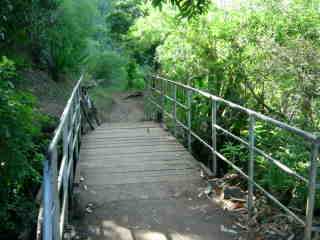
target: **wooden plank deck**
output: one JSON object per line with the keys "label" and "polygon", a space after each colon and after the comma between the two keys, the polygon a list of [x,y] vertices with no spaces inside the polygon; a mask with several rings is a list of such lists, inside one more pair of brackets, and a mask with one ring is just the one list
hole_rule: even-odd
{"label": "wooden plank deck", "polygon": [[80,154],[80,175],[84,180],[81,184],[81,190],[78,197],[80,217],[75,219],[75,225],[77,229],[78,239],[92,239],[149,240],[166,239],[171,240],[208,239],[233,239],[220,232],[220,226],[231,224],[229,219],[222,210],[216,207],[205,198],[201,200],[198,196],[201,187],[205,187],[205,183],[201,180],[198,163],[172,135],[160,128],[159,124],[152,122],[141,122],[139,123],[106,123],[84,137],[82,143]]}
{"label": "wooden plank deck", "polygon": [[80,155],[80,167],[82,174],[87,180],[87,185],[142,183],[180,180],[184,178],[188,179],[199,175],[199,168],[194,159],[186,151],[184,147],[175,140],[171,135],[160,128],[158,124],[150,122],[143,122],[141,123],[111,123],[103,125],[83,139]]}

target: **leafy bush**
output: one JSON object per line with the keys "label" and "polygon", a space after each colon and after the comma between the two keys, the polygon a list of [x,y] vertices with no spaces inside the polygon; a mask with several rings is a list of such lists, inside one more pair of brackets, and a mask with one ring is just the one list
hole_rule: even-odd
{"label": "leafy bush", "polygon": [[47,65],[49,71],[54,79],[55,80],[59,80],[59,73],[65,73],[68,71],[80,70],[89,54],[88,49],[88,41],[94,34],[96,29],[95,26],[95,16],[97,13],[97,8],[94,1],[80,0],[82,1],[64,0],[60,4],[55,13],[57,17],[53,26],[49,28],[43,39],[43,58]]}
{"label": "leafy bush", "polygon": [[121,85],[125,86],[128,76],[126,69],[126,66],[129,60],[119,55],[119,54],[114,51],[106,51],[99,54],[92,56],[88,61],[88,70],[92,75],[94,79],[95,79],[105,87],[109,85]]}
{"label": "leafy bush", "polygon": [[88,70],[95,79],[102,83],[103,88],[107,87],[108,85],[112,87],[117,86],[122,86],[122,89],[127,88],[137,88],[142,89],[144,86],[145,67],[138,61],[135,55],[136,51],[132,49],[133,46],[128,38],[127,33],[130,28],[138,17],[142,15],[142,10],[140,5],[141,1],[139,0],[128,0],[124,1],[110,1],[108,11],[101,14],[100,18],[103,17],[105,21],[104,23],[100,23],[100,28],[104,28],[104,32],[99,34],[94,40],[89,41],[90,49],[90,54],[86,61],[88,66]]}
{"label": "leafy bush", "polygon": [[35,221],[36,206],[34,201],[34,197],[41,181],[42,164],[45,139],[41,132],[41,127],[49,123],[49,118],[42,116],[34,110],[35,100],[31,95],[16,90],[14,86],[17,76],[14,63],[5,57],[2,57],[0,64],[0,174],[1,178],[0,185],[0,217],[2,220],[2,224],[0,228],[0,233],[11,232],[9,231],[18,232],[26,229],[26,226],[30,227],[30,222]]}

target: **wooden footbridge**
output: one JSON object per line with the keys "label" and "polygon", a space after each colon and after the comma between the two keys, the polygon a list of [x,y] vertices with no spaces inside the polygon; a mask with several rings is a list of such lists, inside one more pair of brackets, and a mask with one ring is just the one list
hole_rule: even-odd
{"label": "wooden footbridge", "polygon": [[[212,157],[205,169],[213,175],[217,172],[217,161],[223,161],[248,180],[248,223],[254,212],[254,194],[256,190],[264,194],[275,204],[305,228],[304,240],[310,240],[313,232],[313,214],[315,202],[317,167],[319,144],[319,139],[314,135],[233,103],[194,88],[159,77],[153,77],[146,86],[146,121],[133,123],[104,123],[82,137],[82,130],[89,117],[81,87],[82,76],[71,95],[49,147],[47,159],[44,163],[43,190],[43,199],[39,214],[38,237],[44,240],[59,240],[64,238],[69,217],[69,210],[75,208],[72,196],[75,183],[80,185],[81,190],[76,197],[83,214],[73,218],[78,234],[74,239],[125,239],[133,240],[182,239],[216,240],[234,239],[234,235],[221,231],[221,226],[232,225],[232,218],[224,211],[207,200],[197,198],[198,190],[205,185],[200,178],[199,169],[204,167],[192,157],[192,141],[197,140],[212,152]],[[310,169],[308,177],[303,176],[255,146],[255,120],[264,121],[303,138],[310,145]],[[289,176],[296,178],[305,184],[308,191],[305,217],[296,213],[283,204],[255,181],[254,176],[255,155],[260,155]],[[248,115],[248,139],[240,138],[217,124],[219,104],[224,104]],[[242,143],[249,151],[247,172],[241,169],[216,150],[218,131]],[[211,125],[209,129],[212,137],[209,142],[201,138],[192,127],[192,98],[197,95],[206,98],[211,110]],[[171,119],[167,129],[164,124],[155,123],[152,119],[160,120]],[[178,118],[181,112],[185,114],[182,120]],[[182,144],[176,139],[182,139]]]}

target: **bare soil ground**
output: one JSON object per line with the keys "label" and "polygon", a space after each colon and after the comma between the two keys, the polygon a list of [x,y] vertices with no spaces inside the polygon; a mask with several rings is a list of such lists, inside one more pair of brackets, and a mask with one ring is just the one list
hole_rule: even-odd
{"label": "bare soil ground", "polygon": [[25,70],[22,74],[23,78],[18,86],[20,88],[28,91],[35,96],[41,112],[59,118],[62,113],[76,81],[69,78],[67,79],[62,79],[58,82],[53,81],[46,72],[38,70]]}
{"label": "bare soil ground", "polygon": [[144,115],[143,104],[144,106],[143,97],[141,96],[135,96],[136,92],[132,92],[116,93],[112,94],[112,98],[113,102],[109,116],[107,120],[107,122],[139,122],[144,120]]}

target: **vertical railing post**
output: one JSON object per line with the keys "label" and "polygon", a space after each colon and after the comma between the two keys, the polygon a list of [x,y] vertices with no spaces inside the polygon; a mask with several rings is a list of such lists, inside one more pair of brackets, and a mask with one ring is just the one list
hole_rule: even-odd
{"label": "vertical railing post", "polygon": [[71,100],[71,102],[70,109],[68,115],[69,113],[69,120],[68,118],[69,126],[68,132],[69,138],[68,147],[70,161],[73,161],[73,142],[75,130],[75,125],[74,127],[75,122],[73,122],[75,115],[75,98]]}
{"label": "vertical railing post", "polygon": [[58,184],[57,161],[57,148],[55,145],[53,148],[48,151],[50,151],[51,167],[52,172],[51,183],[52,192],[53,206],[52,212],[53,216],[53,240],[57,240],[59,239],[60,229],[60,223],[59,225],[60,219],[60,202],[58,190]]}
{"label": "vertical railing post", "polygon": [[174,101],[173,105],[174,103],[173,108],[173,116],[174,120],[173,118],[174,124],[174,136],[177,137],[177,85],[175,84],[172,86],[174,87],[173,90],[173,97]]}
{"label": "vertical railing post", "polygon": [[68,152],[69,146],[68,137],[69,127],[68,120],[70,117],[71,116],[67,113],[65,120],[65,122],[63,128],[62,138],[63,144],[63,151],[62,156],[66,158],[66,166],[68,165],[69,157]]}
{"label": "vertical railing post", "polygon": [[192,106],[192,93],[190,89],[187,89],[187,104],[188,108],[187,113],[187,118],[188,134],[188,149],[190,153],[192,149],[191,146],[191,120],[192,108],[191,110]]}
{"label": "vertical railing post", "polygon": [[311,240],[312,234],[313,217],[314,211],[315,200],[316,190],[316,186],[317,170],[318,166],[319,146],[319,141],[317,141],[317,142],[313,144],[310,161],[309,175],[308,196],[306,210],[306,223],[305,227],[304,240]]}
{"label": "vertical railing post", "polygon": [[50,155],[52,154],[49,153],[47,158],[44,162],[43,184],[43,200],[44,204],[43,221],[43,237],[42,235],[43,240],[53,240],[53,216],[52,218],[53,200],[52,202],[53,191],[51,182],[52,176],[51,157]]}
{"label": "vertical railing post", "polygon": [[82,125],[81,127],[82,122],[81,109],[80,100],[81,102],[81,94],[80,90],[81,88],[81,84],[80,84],[78,89],[77,92],[77,101],[78,117],[78,123],[79,127],[78,136],[77,135],[78,139],[78,143],[77,146],[78,144],[77,157],[77,161],[79,158],[79,149],[81,141],[81,129]]}
{"label": "vertical railing post", "polygon": [[[72,159],[69,158],[69,147],[70,143],[68,137],[70,129],[72,129],[72,127],[69,123],[69,119],[73,118],[72,117],[69,112],[67,112],[65,117],[65,121],[64,123],[62,136],[63,146],[63,158],[65,158],[65,165],[63,166],[64,170],[61,172],[63,172],[62,181],[62,188],[63,189],[59,190],[64,192],[63,196],[67,190],[68,192],[68,185],[67,187],[68,179],[68,175],[67,177],[68,172],[67,171],[69,163]],[[65,222],[66,221],[68,220],[68,214],[66,210],[65,212],[65,216],[63,216]],[[59,236],[63,234],[61,234],[63,230],[64,229],[60,229]],[[61,223],[59,220],[59,224],[61,227]],[[62,196],[62,200],[63,202],[63,198]]]}
{"label": "vertical railing post", "polygon": [[[155,90],[153,89],[157,89],[156,82],[156,78],[154,77],[151,78],[150,87],[150,100],[151,98],[155,100],[157,99],[152,97],[154,93],[156,97],[157,95],[155,94],[157,94]],[[151,120],[157,120],[157,111],[152,111],[152,108],[154,107],[153,103],[150,103],[150,104],[152,107],[149,109],[151,110],[150,113]]]}
{"label": "vertical railing post", "polygon": [[63,156],[69,157],[68,156],[68,135],[69,129],[68,118],[70,117],[69,114],[67,114],[65,122],[63,128],[63,136],[62,134],[63,140]]}
{"label": "vertical railing post", "polygon": [[73,136],[76,138],[75,148],[74,165],[76,166],[78,161],[79,145],[80,138],[79,133],[78,127],[80,123],[80,117],[79,108],[80,108],[79,104],[79,100],[78,89],[77,92],[75,99],[75,112],[76,116],[75,127],[75,134],[77,135]]}
{"label": "vertical railing post", "polygon": [[253,185],[254,177],[254,156],[255,136],[255,132],[254,134],[255,128],[255,118],[251,113],[249,116],[249,154],[248,175],[249,176],[248,183],[248,224],[249,234],[248,239],[252,239],[252,230],[253,230],[251,226],[252,225],[251,221],[254,214],[254,183]]}
{"label": "vertical railing post", "polygon": [[165,103],[165,93],[164,84],[164,80],[160,79],[161,83],[160,81],[160,99],[161,113],[160,120],[162,128],[163,126],[164,119]]}
{"label": "vertical railing post", "polygon": [[216,153],[217,149],[217,133],[216,129],[217,119],[217,102],[216,100],[212,98],[211,103],[211,123],[212,141],[212,150],[213,148],[212,157],[212,162],[211,166],[210,166],[214,176],[218,175],[217,174],[217,157]]}
{"label": "vertical railing post", "polygon": [[151,86],[149,78],[149,76],[146,76],[145,81],[145,89],[144,106],[144,110],[145,118],[146,120],[150,120],[151,119],[150,114],[149,104],[150,105],[149,99],[151,92]]}
{"label": "vertical railing post", "polygon": [[153,96],[154,92],[153,88],[157,88],[155,86],[155,78],[153,77],[150,78],[149,86],[150,90],[149,88],[149,96],[148,94],[149,102],[149,114],[150,120],[155,120],[156,118],[155,119],[156,115],[155,117],[155,111],[152,111],[153,105],[153,103],[151,103],[151,99],[153,99]]}

